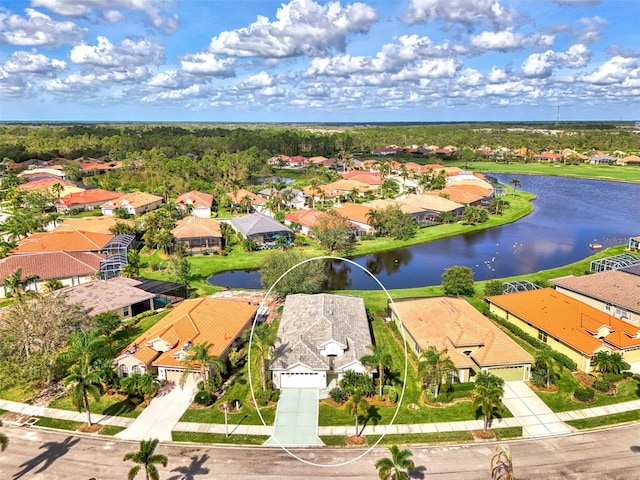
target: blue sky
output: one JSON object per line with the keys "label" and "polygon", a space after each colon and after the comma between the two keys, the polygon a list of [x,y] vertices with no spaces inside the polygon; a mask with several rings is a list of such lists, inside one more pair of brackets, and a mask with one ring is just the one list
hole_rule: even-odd
{"label": "blue sky", "polygon": [[559,105],[561,120],[640,120],[640,0],[478,0],[292,1],[208,0],[5,0],[0,7],[0,121],[205,121],[232,122],[327,122],[555,120]]}

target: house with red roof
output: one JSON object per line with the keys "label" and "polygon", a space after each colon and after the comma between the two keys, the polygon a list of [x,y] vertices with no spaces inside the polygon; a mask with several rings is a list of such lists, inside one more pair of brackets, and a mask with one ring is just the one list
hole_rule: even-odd
{"label": "house with red roof", "polygon": [[554,153],[550,151],[547,151],[542,153],[536,154],[533,158],[535,159],[533,160],[552,162],[562,161],[564,157],[561,153]]}
{"label": "house with red roof", "polygon": [[308,236],[311,230],[315,226],[318,219],[324,212],[312,208],[310,209],[302,209],[292,212],[287,212],[284,217],[284,224],[290,227],[294,230],[299,231]]}
{"label": "house with red roof", "polygon": [[56,210],[60,213],[68,213],[74,211],[85,211],[92,210],[109,201],[123,196],[121,192],[114,192],[98,188],[94,189],[84,190],[77,192],[68,194],[60,197],[55,203]]}
{"label": "house with red roof", "polygon": [[195,191],[191,191],[181,195],[176,199],[175,204],[180,208],[187,212],[191,215],[203,218],[211,218],[211,208],[213,204],[213,195],[203,192]]}
{"label": "house with red roof", "polygon": [[113,234],[99,233],[75,230],[54,230],[50,232],[37,232],[24,239],[19,242],[18,246],[10,251],[8,255],[16,255],[49,252],[93,252],[98,253],[114,238]]}

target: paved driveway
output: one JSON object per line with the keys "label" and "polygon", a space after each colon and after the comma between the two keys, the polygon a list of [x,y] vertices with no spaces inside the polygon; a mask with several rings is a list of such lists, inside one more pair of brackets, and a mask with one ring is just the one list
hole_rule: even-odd
{"label": "paved driveway", "polygon": [[565,423],[527,386],[525,382],[521,381],[510,381],[505,383],[505,391],[503,399],[504,405],[509,409],[516,419],[523,426],[523,437],[528,438],[565,434],[575,430]]}
{"label": "paved driveway", "polygon": [[318,436],[318,420],[319,390],[311,388],[304,389],[284,388],[281,393],[277,408],[273,436],[267,440],[266,445],[298,446],[311,446],[324,445]]}
{"label": "paved driveway", "polygon": [[194,395],[195,387],[185,385],[185,387],[173,386],[172,390],[162,392],[156,397],[151,402],[127,429],[115,435],[118,438],[132,440],[139,440],[156,438],[162,441],[171,441],[172,437],[171,433],[180,418],[187,409],[191,403]]}

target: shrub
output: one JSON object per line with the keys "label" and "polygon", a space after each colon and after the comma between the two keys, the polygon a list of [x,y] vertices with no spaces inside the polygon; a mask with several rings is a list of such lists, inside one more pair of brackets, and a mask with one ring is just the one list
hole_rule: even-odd
{"label": "shrub", "polygon": [[448,403],[452,401],[453,399],[453,393],[451,392],[440,393],[437,398],[436,396],[436,401],[442,403]]}
{"label": "shrub", "polygon": [[475,385],[474,382],[464,382],[462,383],[454,383],[450,384],[450,390],[453,392],[469,392],[473,390]]}
{"label": "shrub", "polygon": [[610,387],[610,383],[603,379],[598,378],[593,381],[592,386],[595,390],[597,390],[601,392],[606,392],[608,391]]}
{"label": "shrub", "polygon": [[593,388],[584,388],[580,387],[575,390],[574,395],[575,399],[581,402],[588,402],[592,401],[595,397],[595,392]]}
{"label": "shrub", "polygon": [[545,387],[546,385],[546,376],[544,371],[539,369],[537,369],[533,371],[531,378],[531,383],[535,386],[539,388]]}
{"label": "shrub", "polygon": [[329,391],[329,397],[335,402],[340,404],[344,403],[347,399],[347,392],[343,389],[339,387],[335,387]]}
{"label": "shrub", "polygon": [[393,388],[389,390],[388,395],[389,402],[393,403],[394,404],[398,402],[399,395],[396,389],[394,388]]}
{"label": "shrub", "polygon": [[278,389],[274,389],[272,392],[270,399],[271,402],[278,402],[280,395],[280,390]]}
{"label": "shrub", "polygon": [[194,398],[194,402],[200,405],[207,406],[208,406],[212,405],[214,400],[213,395],[209,392],[205,390],[199,390],[196,394]]}
{"label": "shrub", "polygon": [[257,402],[259,406],[266,406],[268,403],[271,397],[273,392],[270,390],[261,390],[255,393],[255,395],[256,402]]}

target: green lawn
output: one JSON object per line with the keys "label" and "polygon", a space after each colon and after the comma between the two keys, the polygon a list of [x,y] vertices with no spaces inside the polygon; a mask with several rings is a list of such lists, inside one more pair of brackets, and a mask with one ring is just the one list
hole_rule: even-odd
{"label": "green lawn", "polygon": [[63,430],[67,430],[74,431],[78,429],[82,422],[71,421],[71,420],[58,419],[46,417],[40,417],[35,424],[36,426],[45,427]]}
{"label": "green lawn", "polygon": [[173,441],[180,442],[208,443],[221,444],[261,445],[270,437],[259,435],[245,435],[233,434],[227,437],[223,434],[200,432],[192,432],[172,431],[172,437]]}
{"label": "green lawn", "polygon": [[566,423],[578,429],[584,429],[595,428],[618,424],[623,423],[639,421],[640,419],[640,410],[633,410],[630,411],[607,415],[575,420],[567,421]]}
{"label": "green lawn", "polygon": [[132,324],[126,325],[120,330],[113,335],[114,350],[118,352],[125,348],[141,335],[153,326],[170,312],[170,310],[166,310],[159,313],[142,319],[135,325]]}
{"label": "green lawn", "polygon": [[[378,445],[398,445],[416,443],[464,443],[473,441],[473,434],[469,431],[454,431],[452,432],[418,433],[406,434],[395,434],[385,435]],[[380,437],[380,435],[367,435],[366,438],[369,445],[373,445]]]}
{"label": "green lawn", "polygon": [[116,426],[110,425],[106,425],[102,427],[98,433],[101,435],[108,436],[112,436],[117,434],[126,429],[125,427]]}
{"label": "green lawn", "polygon": [[[141,406],[135,408],[129,405],[122,396],[116,395],[111,396],[103,395],[98,403],[94,401],[91,397],[90,402],[91,414],[101,414],[126,417],[131,418],[135,418],[143,411]],[[76,407],[72,404],[70,397],[66,396],[52,401],[48,406],[52,408],[74,411],[78,411]]]}
{"label": "green lawn", "polygon": [[596,391],[596,401],[589,403],[577,402],[572,399],[572,394],[579,385],[579,382],[565,369],[557,384],[559,389],[555,392],[536,392],[541,399],[555,412],[562,412],[613,404],[633,400],[640,398],[640,387],[637,381],[629,379],[618,384],[616,395],[607,395],[601,394]]}
{"label": "green lawn", "polygon": [[17,384],[0,391],[0,398],[11,401],[19,402],[23,402],[27,400],[37,393],[38,393],[39,389],[34,385]]}

